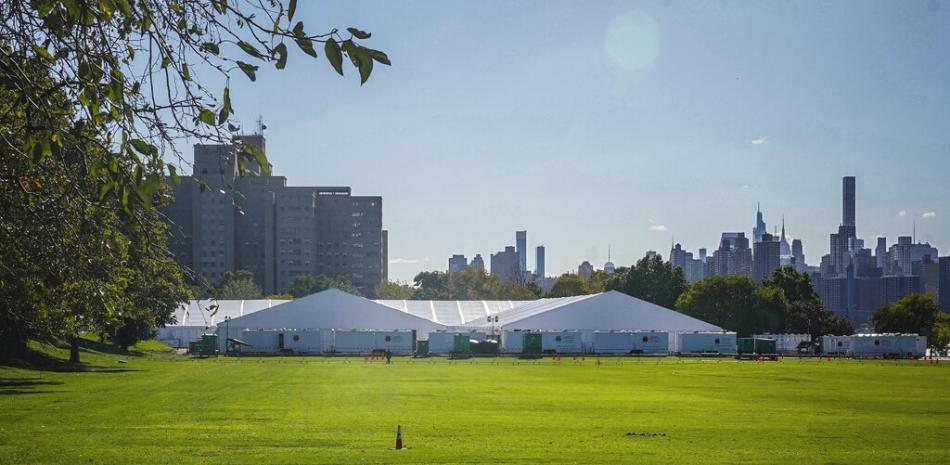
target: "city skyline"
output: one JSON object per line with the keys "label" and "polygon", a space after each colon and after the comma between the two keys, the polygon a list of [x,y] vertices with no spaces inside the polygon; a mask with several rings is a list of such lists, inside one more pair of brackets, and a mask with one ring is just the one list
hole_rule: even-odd
{"label": "city skyline", "polygon": [[[547,274],[556,275],[576,268],[584,259],[600,266],[607,260],[607,244],[613,244],[612,262],[623,267],[652,249],[666,255],[673,240],[689,250],[715,249],[720,231],[749,231],[758,201],[770,227],[785,216],[789,241],[801,239],[810,264],[828,252],[827,237],[840,224],[839,178],[849,174],[859,177],[857,228],[863,237],[911,235],[915,218],[918,239],[950,251],[950,187],[941,174],[950,171],[949,93],[941,76],[949,75],[950,9],[929,3],[870,4],[866,2],[837,2],[810,9],[782,3],[701,5],[672,2],[574,4],[563,2],[464,5],[308,2],[300,5],[301,13],[330,24],[354,24],[373,31],[374,43],[389,54],[394,66],[378,70],[366,85],[341,80],[330,70],[303,64],[304,54],[292,49],[290,61],[300,63],[280,73],[259,73],[257,84],[232,80],[234,107],[247,126],[259,114],[265,116],[270,159],[298,185],[351,185],[355,191],[376,193],[386,198],[391,279],[409,282],[418,271],[444,268],[447,257],[459,252],[488,254],[511,242],[511,230],[529,230],[547,246]],[[477,48],[456,31],[483,31]],[[624,35],[632,30],[657,40],[636,41]],[[299,92],[299,82],[307,82],[314,92]],[[567,38],[563,30],[582,31]]]}

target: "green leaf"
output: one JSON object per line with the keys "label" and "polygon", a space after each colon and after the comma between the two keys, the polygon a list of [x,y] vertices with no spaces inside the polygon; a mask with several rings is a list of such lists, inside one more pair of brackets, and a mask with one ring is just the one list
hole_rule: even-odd
{"label": "green leaf", "polygon": [[256,58],[263,59],[264,57],[254,46],[249,43],[245,41],[239,41],[237,45],[246,53]]}
{"label": "green leaf", "polygon": [[158,154],[158,150],[157,147],[142,140],[138,139],[133,139],[129,141],[133,148],[140,153],[144,155],[153,156]]}
{"label": "green leaf", "polygon": [[198,118],[199,121],[204,123],[210,126],[215,126],[215,116],[214,112],[206,108],[202,108],[199,113]]}
{"label": "green leaf", "polygon": [[225,14],[227,11],[227,0],[213,0],[213,5],[216,11],[220,14]]}
{"label": "green leaf", "polygon": [[297,37],[295,40],[300,49],[309,55],[313,57],[317,57],[317,53],[316,53],[312,43],[311,39],[304,37]]}
{"label": "green leaf", "polygon": [[99,199],[100,201],[104,199],[109,192],[115,187],[115,182],[109,182],[102,185],[99,190]]}
{"label": "green leaf", "polygon": [[367,53],[367,49],[355,44],[350,40],[348,40],[343,42],[343,49],[349,57],[352,63],[359,70],[362,85],[367,81],[372,72],[373,66],[373,60]]}
{"label": "green leaf", "polygon": [[302,37],[305,35],[304,30],[304,24],[302,21],[298,21],[295,25],[293,29],[293,31],[294,35],[298,37]]}
{"label": "green leaf", "polygon": [[286,65],[287,61],[288,53],[286,45],[282,42],[277,45],[274,49],[278,56],[276,64],[276,69],[284,69]]}
{"label": "green leaf", "polygon": [[270,165],[266,157],[264,150],[260,148],[242,143],[239,153],[240,156],[254,159],[260,167],[263,174],[266,175],[270,175]]}
{"label": "green leaf", "polygon": [[229,87],[225,87],[223,94],[223,104],[218,116],[218,124],[220,125],[225,123],[229,117],[233,110],[231,103],[229,92]]}
{"label": "green leaf", "polygon": [[32,44],[32,47],[37,54],[52,64],[56,64],[56,60],[45,48],[35,44]]}
{"label": "green leaf", "polygon": [[297,7],[297,0],[290,0],[288,7],[288,21],[292,21],[294,15]]}
{"label": "green leaf", "polygon": [[220,51],[219,45],[215,43],[211,42],[205,42],[200,45],[200,50],[205,51],[211,53],[215,55],[219,55]]}
{"label": "green leaf", "polygon": [[391,65],[390,61],[385,53],[374,49],[364,48],[366,54],[379,63],[387,65]]}
{"label": "green leaf", "polygon": [[236,63],[245,74],[249,77],[251,81],[256,81],[256,71],[258,68],[258,66],[251,65],[242,61],[237,61]]}
{"label": "green leaf", "polygon": [[173,183],[177,185],[180,184],[180,178],[174,165],[168,165],[168,169],[170,177]]}
{"label": "green leaf", "polygon": [[348,31],[354,36],[359,39],[367,39],[371,37],[371,33],[366,32],[352,27],[348,27],[347,30]]}
{"label": "green leaf", "polygon": [[343,75],[342,62],[342,53],[339,45],[333,38],[329,38],[325,44],[325,54],[332,67],[342,76]]}
{"label": "green leaf", "polygon": [[199,181],[198,186],[199,184],[199,191],[202,192],[210,191],[210,186],[204,181]]}
{"label": "green leaf", "polygon": [[190,81],[191,79],[188,66],[187,63],[182,63],[182,71],[183,79],[186,81]]}

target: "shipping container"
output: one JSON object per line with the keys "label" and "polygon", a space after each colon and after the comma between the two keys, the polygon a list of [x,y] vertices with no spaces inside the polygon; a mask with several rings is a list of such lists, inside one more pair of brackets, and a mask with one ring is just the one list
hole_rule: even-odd
{"label": "shipping container", "polygon": [[582,353],[582,336],[580,331],[551,331],[541,333],[542,339],[542,351],[546,353],[571,354]]}
{"label": "shipping container", "polygon": [[477,331],[465,332],[456,332],[438,331],[428,333],[429,352],[435,354],[448,354],[454,350],[455,338],[456,335],[461,335],[469,340],[482,341],[486,339],[486,333]]}
{"label": "shipping container", "polygon": [[752,337],[754,338],[739,338],[737,341],[737,351],[740,356],[745,355],[772,355],[777,354],[777,345],[775,339],[763,339]]}
{"label": "shipping container", "polygon": [[332,349],[333,352],[341,354],[363,354],[372,352],[376,347],[376,335],[374,331],[360,330],[338,330],[333,332],[334,342]]}
{"label": "shipping container", "polygon": [[733,355],[737,353],[736,333],[720,332],[692,332],[679,334],[679,352],[682,354],[712,354]]}
{"label": "shipping container", "polygon": [[822,355],[850,355],[852,346],[852,336],[841,336],[825,335],[827,336],[822,336],[821,343]]}
{"label": "shipping container", "polygon": [[631,353],[638,354],[665,354],[669,353],[669,333],[665,332],[630,332],[632,345]]}
{"label": "shipping container", "polygon": [[628,354],[634,350],[633,333],[627,332],[616,332],[612,331],[606,332],[598,331],[593,333],[592,343],[593,345],[593,352],[601,354]]}
{"label": "shipping container", "polygon": [[858,334],[851,337],[851,355],[858,357],[923,357],[926,353],[926,337],[915,334]]}
{"label": "shipping container", "polygon": [[542,334],[534,332],[522,332],[523,337],[522,348],[522,354],[542,354]]}
{"label": "shipping container", "polygon": [[420,340],[417,341],[415,353],[417,355],[429,355],[429,340]]}

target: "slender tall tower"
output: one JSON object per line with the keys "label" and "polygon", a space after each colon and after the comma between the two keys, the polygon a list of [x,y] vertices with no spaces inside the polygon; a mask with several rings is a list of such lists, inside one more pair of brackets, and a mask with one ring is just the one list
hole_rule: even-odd
{"label": "slender tall tower", "polygon": [[535,273],[538,277],[542,279],[545,277],[545,246],[536,246],[536,266]]}
{"label": "slender tall tower", "polygon": [[842,199],[843,203],[843,211],[842,225],[854,228],[856,227],[855,214],[855,185],[856,181],[854,176],[843,177],[843,195]]}
{"label": "slender tall tower", "polygon": [[764,221],[759,202],[757,204],[756,225],[753,231],[753,242],[761,242],[763,234],[767,233],[766,224]]}
{"label": "slender tall tower", "polygon": [[526,239],[527,231],[516,231],[516,247],[518,258],[518,264],[520,268],[520,273],[525,274],[527,271],[527,266],[526,258],[527,260]]}

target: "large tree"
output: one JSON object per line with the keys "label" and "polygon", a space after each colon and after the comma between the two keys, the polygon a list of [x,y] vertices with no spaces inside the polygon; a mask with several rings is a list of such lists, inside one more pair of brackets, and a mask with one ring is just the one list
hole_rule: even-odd
{"label": "large tree", "polygon": [[567,273],[557,278],[550,291],[548,292],[547,297],[565,297],[590,294],[591,293],[585,280],[576,274]]}
{"label": "large tree", "polygon": [[[82,329],[123,338],[142,322],[160,324],[168,319],[170,299],[183,299],[176,270],[170,271],[163,230],[154,225],[165,176],[178,183],[178,173],[187,162],[173,150],[181,142],[230,143],[235,131],[230,79],[234,74],[254,81],[263,63],[284,69],[294,46],[314,58],[320,45],[331,69],[342,75],[345,55],[366,82],[375,63],[390,63],[385,54],[360,45],[370,34],[355,28],[310,34],[295,15],[297,1],[253,0],[9,0],[0,3],[0,204],[0,239],[3,243],[0,272],[0,350],[23,353],[27,338],[66,337],[73,341],[73,359],[78,359],[77,333]],[[261,150],[237,144],[236,163],[241,174],[252,161],[268,172],[267,156]]]}
{"label": "large tree", "polygon": [[915,333],[927,337],[928,347],[944,351],[950,343],[950,317],[945,313],[939,310],[936,300],[930,294],[910,294],[891,304],[876,310],[872,317],[875,329],[878,333]]}
{"label": "large tree", "polygon": [[220,282],[216,297],[223,300],[243,300],[260,299],[262,295],[262,290],[260,286],[256,284],[253,274],[250,271],[244,270],[233,271],[225,272]]}
{"label": "large tree", "polygon": [[615,277],[608,283],[607,287],[667,308],[674,308],[678,299],[686,290],[688,286],[682,271],[679,267],[672,266],[671,262],[665,262],[659,254],[654,256],[641,258],[633,267],[615,273]]}
{"label": "large tree", "polygon": [[746,277],[724,276],[715,276],[695,282],[677,301],[676,308],[681,312],[699,319],[736,332],[742,337],[764,332],[779,333],[784,331],[787,306],[784,294],[780,289],[769,286],[760,286]]}
{"label": "large tree", "polygon": [[850,321],[825,310],[807,274],[799,272],[790,267],[784,267],[775,270],[770,278],[764,281],[763,285],[781,289],[788,304],[783,333],[810,334],[814,342],[822,335],[830,334],[843,335],[853,333],[853,327]]}

